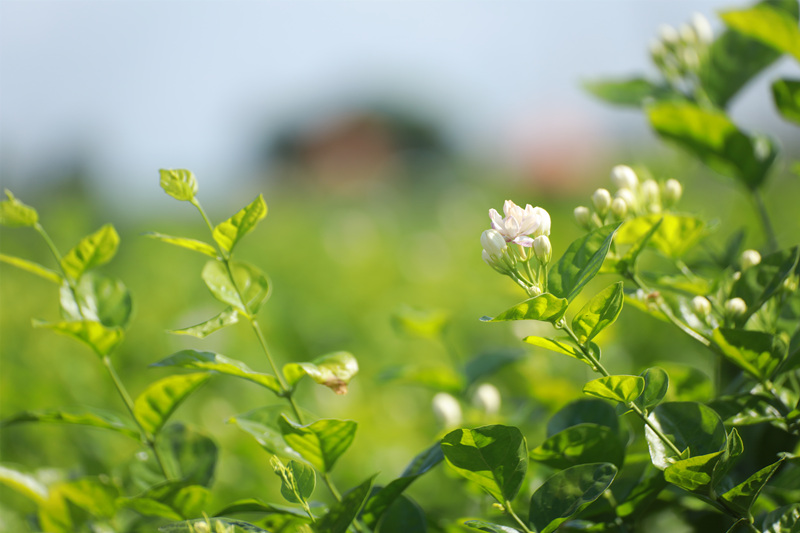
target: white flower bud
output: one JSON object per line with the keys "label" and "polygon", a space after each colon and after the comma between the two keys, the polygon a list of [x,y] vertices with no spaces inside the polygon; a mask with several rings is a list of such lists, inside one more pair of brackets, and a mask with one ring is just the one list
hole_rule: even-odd
{"label": "white flower bud", "polygon": [[700,60],[699,56],[696,50],[690,48],[686,48],[682,50],[681,59],[687,70],[691,71],[695,71],[699,68]]}
{"label": "white flower bud", "polygon": [[642,183],[641,192],[642,197],[646,204],[658,203],[660,200],[660,189],[657,182],[653,180],[647,180]]}
{"label": "white flower bud", "polygon": [[681,197],[683,192],[681,183],[677,180],[673,179],[668,179],[663,187],[663,194],[662,194],[664,201],[667,206],[671,206],[677,203]]}
{"label": "white flower bud", "polygon": [[659,26],[658,33],[660,38],[665,44],[669,45],[677,43],[679,40],[679,33],[674,27],[664,24]]}
{"label": "white flower bud", "polygon": [[592,197],[592,201],[595,208],[598,214],[603,215],[607,212],[610,206],[612,200],[611,195],[608,190],[602,188],[598,188],[594,193]]}
{"label": "white flower bud", "polygon": [[540,287],[536,285],[534,285],[527,288],[527,292],[529,296],[533,298],[542,294],[542,291]]}
{"label": "white flower bud", "polygon": [[613,200],[611,204],[611,211],[615,218],[620,220],[624,218],[627,214],[628,206],[624,199],[618,197]]}
{"label": "white flower bud", "polygon": [[761,261],[761,256],[759,252],[755,250],[749,249],[743,252],[741,256],[741,267],[743,271],[753,266],[758,265]]}
{"label": "white flower bud", "polygon": [[458,427],[461,423],[462,419],[462,411],[459,403],[452,395],[445,393],[438,393],[433,397],[432,404],[433,412],[441,424],[446,429],[450,429]]}
{"label": "white flower bud", "polygon": [[649,49],[651,56],[654,61],[658,62],[662,58],[666,51],[661,41],[657,39],[653,39],[650,44]]}
{"label": "white flower bud", "polygon": [[498,413],[501,405],[501,398],[500,393],[496,387],[488,383],[483,383],[475,391],[472,398],[474,405],[490,416]]}
{"label": "white flower bud", "polygon": [[613,167],[611,173],[611,180],[615,187],[619,189],[626,189],[635,190],[638,184],[638,178],[635,172],[629,166],[623,165],[618,165]]}
{"label": "white flower bud", "polygon": [[624,188],[617,191],[614,198],[619,198],[623,200],[626,204],[629,209],[633,209],[637,204],[637,199],[635,194],[629,189]]}
{"label": "white flower bud", "polygon": [[737,297],[728,300],[725,302],[724,307],[729,316],[734,317],[739,316],[745,313],[747,309],[746,302],[741,298]]}
{"label": "white flower bud", "polygon": [[702,296],[695,296],[692,300],[691,305],[694,312],[698,315],[702,317],[708,316],[711,311],[711,304],[708,299]]}
{"label": "white flower bud", "polygon": [[552,247],[549,238],[546,236],[542,235],[535,238],[533,244],[533,248],[537,259],[543,264],[547,264],[550,262],[552,255]]}
{"label": "white flower bud", "polygon": [[706,44],[710,43],[713,39],[713,31],[707,18],[703,15],[699,13],[694,13],[691,18],[691,24],[699,41]]}
{"label": "white flower bud", "polygon": [[574,216],[579,226],[580,226],[588,230],[591,226],[591,214],[588,208],[584,206],[579,206],[574,209]]}
{"label": "white flower bud", "polygon": [[480,239],[482,247],[490,257],[500,258],[508,246],[503,236],[497,231],[493,229],[488,229],[483,232]]}
{"label": "white flower bud", "polygon": [[549,236],[551,231],[551,219],[549,213],[544,209],[540,207],[534,207],[532,210],[533,216],[538,217],[539,221],[539,226],[531,235],[535,236],[545,235]]}

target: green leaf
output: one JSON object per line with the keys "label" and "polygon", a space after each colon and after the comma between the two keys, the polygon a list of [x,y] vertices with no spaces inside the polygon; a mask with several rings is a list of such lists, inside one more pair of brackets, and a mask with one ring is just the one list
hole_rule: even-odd
{"label": "green leaf", "polygon": [[267,212],[267,206],[261,194],[254,201],[227,220],[219,224],[214,228],[212,236],[222,250],[231,252],[238,241],[246,234],[253,230],[258,222],[266,216]]}
{"label": "green leaf", "polygon": [[425,514],[418,504],[408,497],[401,495],[387,511],[375,528],[375,533],[406,533],[411,532],[426,533],[428,529]]}
{"label": "green leaf", "polygon": [[280,416],[287,413],[288,407],[272,405],[255,409],[231,418],[229,422],[235,424],[255,438],[258,443],[269,453],[280,457],[303,460],[303,457],[289,446],[284,439],[278,421]]}
{"label": "green leaf", "polygon": [[208,261],[203,269],[202,277],[213,296],[224,303],[232,306],[247,316],[255,314],[270,294],[270,285],[267,277],[261,270],[254,266],[244,262],[228,261],[233,275],[233,282],[224,263],[220,261]]}
{"label": "green leaf", "polygon": [[783,117],[800,125],[800,80],[781,79],[776,81],[771,85],[772,89],[773,99],[778,110]]}
{"label": "green leaf", "polygon": [[494,318],[488,317],[482,317],[481,320],[487,322],[491,322],[521,320],[535,320],[548,321],[554,323],[562,318],[570,302],[563,298],[559,298],[550,293],[546,293],[524,301],[506,310]]}
{"label": "green leaf", "polygon": [[548,291],[558,297],[565,298],[571,302],[580,292],[583,287],[598,273],[607,254],[615,233],[619,227],[619,224],[606,226],[597,229],[571,243],[564,255],[554,264],[549,273]]}
{"label": "green leaf", "polygon": [[139,439],[139,433],[128,421],[119,417],[115,414],[88,408],[82,408],[78,410],[50,409],[26,411],[21,412],[0,421],[0,427],[4,427],[29,422],[60,423],[91,426],[116,431],[133,438]]}
{"label": "green leaf", "polygon": [[46,328],[84,343],[95,351],[98,355],[102,357],[111,353],[119,344],[123,340],[124,334],[122,329],[118,327],[109,328],[104,326],[99,322],[88,320],[51,323],[37,320],[33,320],[33,326],[39,328]]}
{"label": "green leaf", "polygon": [[173,375],[162,379],[152,384],[134,401],[134,415],[144,431],[155,436],[161,429],[169,417],[185,398],[208,380],[212,376],[204,373],[194,373],[196,374]]}
{"label": "green leaf", "polygon": [[592,463],[570,467],[558,472],[546,480],[534,493],[531,499],[529,518],[530,524],[540,533],[552,533],[564,522],[576,516],[589,505],[600,497],[613,481],[617,473],[617,468],[609,463]]}
{"label": "green leaf", "polygon": [[644,389],[640,396],[634,402],[638,407],[644,411],[648,411],[660,403],[667,393],[669,384],[669,380],[667,372],[661,368],[657,367],[652,367],[639,374],[644,380]]}
{"label": "green leaf", "polygon": [[35,209],[20,202],[8,189],[4,189],[5,193],[8,199],[0,202],[0,225],[4,225],[10,227],[34,227],[38,222],[38,214]]}
{"label": "green leaf", "polygon": [[275,473],[282,480],[281,493],[284,498],[291,503],[297,503],[305,505],[309,497],[312,495],[316,485],[316,478],[313,468],[305,463],[290,460],[285,466],[277,456],[273,456],[270,461]]}
{"label": "green leaf", "polygon": [[667,213],[640,216],[626,221],[619,230],[616,238],[618,244],[632,244],[633,259],[625,258],[630,265],[643,247],[645,243],[669,257],[677,259],[685,255],[705,237],[707,231],[705,223],[697,217]]}
{"label": "green leaf", "polygon": [[199,240],[187,238],[172,236],[156,232],[145,232],[143,236],[156,240],[198,252],[213,258],[217,258],[217,251],[213,246],[205,242]]}
{"label": "green leaf", "polygon": [[47,487],[41,483],[34,477],[9,467],[0,465],[0,482],[22,495],[39,504],[43,503],[49,496]]}
{"label": "green leaf", "polygon": [[491,523],[479,520],[468,520],[463,524],[471,528],[490,533],[519,533],[519,530],[506,526]]}
{"label": "green leaf", "polygon": [[784,456],[780,460],[761,469],[752,475],[746,480],[728,491],[721,496],[721,499],[725,501],[730,508],[744,516],[748,516],[753,505],[760,493],[784,461]]}
{"label": "green leaf", "polygon": [[261,500],[255,499],[238,500],[227,505],[225,507],[214,513],[214,516],[219,516],[231,514],[250,513],[283,514],[303,518],[308,518],[307,514],[303,511],[291,507],[262,502]]}
{"label": "green leaf", "polygon": [[61,259],[61,266],[64,272],[70,277],[77,280],[88,270],[106,263],[112,259],[116,252],[119,244],[119,236],[112,225],[108,224],[102,227],[95,233],[84,238]]}
{"label": "green leaf", "polygon": [[242,532],[249,533],[271,533],[268,531],[248,522],[226,518],[200,518],[177,523],[169,524],[159,527],[158,531],[165,533],[197,533],[201,530],[196,527],[201,524],[206,527],[209,533],[214,533],[221,531],[236,533]]}
{"label": "green leaf", "polygon": [[645,382],[643,378],[639,376],[619,375],[612,375],[599,378],[589,382],[583,387],[583,392],[589,395],[622,403],[627,404],[632,402],[640,396],[644,390]]}
{"label": "green leaf", "polygon": [[617,435],[619,431],[619,418],[612,406],[603,400],[591,398],[581,398],[569,403],[552,416],[547,425],[547,436],[550,437],[568,428],[586,423],[601,425],[609,428]]}
{"label": "green leaf", "polygon": [[588,301],[573,319],[572,328],[582,344],[592,339],[604,329],[615,321],[621,312],[624,298],[623,285],[621,281],[607,287]]}
{"label": "green leaf", "polygon": [[672,141],[691,153],[717,172],[737,179],[751,189],[756,189],[762,184],[777,154],[775,146],[764,137],[751,137],[740,131],[723,111],[707,108],[702,108],[688,102],[663,102],[649,106],[647,111],[652,126],[661,137]]}
{"label": "green leaf", "polygon": [[67,483],[59,484],[58,488],[61,494],[72,503],[85,510],[94,517],[111,519],[117,511],[119,506],[117,502],[120,494],[119,488],[112,484],[111,480],[93,477],[85,477]]}
{"label": "green leaf", "polygon": [[149,366],[162,367],[171,366],[195,370],[200,370],[238,377],[258,384],[278,394],[283,391],[276,377],[270,374],[253,371],[243,362],[215,353],[188,349],[177,352],[166,358]]}
{"label": "green leaf", "polygon": [[745,270],[734,284],[731,290],[731,297],[741,297],[747,305],[747,312],[739,318],[739,323],[743,324],[751,316],[756,312],[781,289],[785,280],[794,273],[800,274],[797,270],[800,262],[800,246],[795,246],[789,249],[781,250],[763,257],[760,263]]}
{"label": "green leaf", "polygon": [[315,468],[323,473],[328,473],[333,467],[337,459],[344,453],[354,440],[357,424],[354,420],[322,419],[308,425],[300,425],[288,419],[284,414],[278,420],[278,424],[286,443]]}
{"label": "green leaf", "polygon": [[183,201],[193,201],[198,188],[197,182],[192,172],[184,169],[160,169],[160,184],[166,193],[178,200]]}
{"label": "green leaf", "polygon": [[369,498],[361,514],[361,518],[366,525],[373,527],[381,518],[386,511],[411,483],[444,460],[444,456],[440,441],[436,443],[416,456],[399,477],[391,482]]}
{"label": "green leaf", "polygon": [[216,445],[212,439],[204,433],[181,423],[174,423],[164,427],[157,437],[156,445],[159,450],[164,465],[168,473],[169,479],[178,480],[176,486],[195,485],[206,487],[210,486],[214,473],[219,453]]}
{"label": "green leaf", "polygon": [[326,514],[316,523],[315,527],[316,533],[345,533],[350,525],[357,516],[367,497],[370,493],[375,477],[374,475],[343,496],[342,500],[334,504]]}
{"label": "green leaf", "polygon": [[[625,254],[622,259],[618,260],[615,266],[617,272],[624,275],[635,271],[639,256],[641,253],[650,242],[652,238],[658,230],[663,221],[663,217],[659,217],[652,225],[648,219],[644,224],[650,224],[650,228],[637,239],[629,244],[632,244]],[[637,217],[624,223],[617,235],[617,243],[622,245],[626,243],[622,234],[628,224],[632,225],[636,223],[635,221],[645,217]]]}
{"label": "green leaf", "polygon": [[593,365],[585,356],[582,351],[571,343],[571,339],[566,337],[557,339],[553,339],[534,336],[523,337],[524,342],[556,352],[564,354],[579,360],[591,366]]}
{"label": "green leaf", "polygon": [[[716,453],[726,447],[728,439],[722,422],[718,414],[712,409],[697,402],[668,402],[658,405],[648,417],[651,423],[661,430],[664,435],[680,450],[684,451],[688,448],[691,457]],[[658,468],[664,471],[671,463],[671,458],[675,457],[674,452],[666,446],[649,426],[644,426],[652,462]]]}
{"label": "green leaf", "polygon": [[714,395],[714,386],[710,378],[703,372],[692,366],[675,363],[663,362],[661,364],[666,370],[670,377],[669,387],[665,396],[668,401],[687,401],[708,402]]}
{"label": "green leaf", "polygon": [[238,323],[239,316],[239,312],[232,308],[228,308],[223,311],[214,317],[201,323],[189,327],[173,330],[168,330],[169,333],[180,335],[188,335],[200,338],[204,338],[212,333],[231,325]]}
{"label": "green leaf", "polygon": [[524,350],[513,348],[494,348],[480,353],[468,361],[464,368],[464,374],[468,385],[472,384],[491,375],[506,366],[524,358],[526,354]]}
{"label": "green leaf", "polygon": [[798,26],[797,19],[785,11],[766,4],[762,3],[748,9],[721,13],[720,16],[726,25],[742,34],[767,45],[778,51],[792,55],[800,62],[800,30]]}
{"label": "green leaf", "polygon": [[444,455],[449,465],[466,478],[478,484],[501,504],[514,499],[521,487],[528,465],[528,454],[526,442],[519,429],[511,426],[490,425],[472,429],[458,429],[447,434],[443,439],[441,444]]}
{"label": "green leaf", "polygon": [[66,281],[60,286],[60,304],[62,317],[67,320],[75,321],[88,320],[99,322],[107,328],[126,327],[129,322],[133,308],[132,298],[130,292],[121,280],[91,272],[82,276],[75,286],[75,292]]}
{"label": "green leaf", "polygon": [[291,388],[306,374],[317,383],[326,386],[338,394],[346,394],[348,383],[359,370],[358,363],[354,356],[347,352],[337,352],[320,356],[310,363],[288,363],[283,368],[283,373]]}
{"label": "green leaf", "polygon": [[708,495],[713,487],[712,484],[712,474],[719,461],[722,460],[723,450],[712,453],[675,461],[667,466],[664,472],[665,480],[670,483],[689,491],[696,492],[700,492]]}
{"label": "green leaf", "polygon": [[682,96],[667,85],[655,83],[642,78],[633,78],[625,80],[619,80],[586,82],[582,84],[585,90],[601,100],[611,104],[630,107],[641,107],[651,99],[664,100],[682,98]]}
{"label": "green leaf", "polygon": [[62,284],[62,277],[54,271],[36,263],[20,258],[3,254],[0,254],[0,261],[9,264],[33,274],[34,274],[57,284]]}
{"label": "green leaf", "polygon": [[712,339],[725,357],[734,364],[751,375],[759,381],[770,380],[775,371],[786,356],[788,347],[776,336],[762,332],[737,329],[717,328],[712,335]]}
{"label": "green leaf", "polygon": [[621,468],[624,457],[625,449],[615,430],[606,426],[592,423],[580,423],[549,436],[541,445],[530,452],[531,459],[557,469],[561,469],[580,464],[603,462],[610,462]]}
{"label": "green leaf", "polygon": [[765,533],[797,533],[800,522],[800,502],[795,504],[785,505],[771,511],[755,522],[758,528]]}

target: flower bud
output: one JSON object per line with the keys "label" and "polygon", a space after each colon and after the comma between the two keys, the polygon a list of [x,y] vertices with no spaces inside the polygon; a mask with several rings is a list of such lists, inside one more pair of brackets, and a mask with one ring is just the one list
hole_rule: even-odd
{"label": "flower bud", "polygon": [[542,294],[542,292],[541,288],[537,285],[532,285],[527,288],[527,292],[530,297],[532,298],[538,296]]}
{"label": "flower bud", "polygon": [[610,206],[612,199],[609,191],[603,188],[598,188],[594,193],[592,197],[592,201],[595,208],[598,214],[603,215],[607,212]]}
{"label": "flower bud", "polygon": [[709,315],[711,311],[711,304],[708,299],[702,296],[695,296],[692,300],[691,305],[693,310],[695,314],[699,316],[704,317]]}
{"label": "flower bud", "polygon": [[535,238],[533,244],[534,253],[541,264],[547,264],[550,262],[552,255],[552,247],[549,238],[546,236],[542,235]]}
{"label": "flower bud", "polygon": [[746,302],[741,298],[738,297],[727,300],[724,305],[725,310],[728,315],[732,317],[736,317],[742,315],[746,312],[747,308]]}
{"label": "flower bud", "polygon": [[627,189],[634,190],[638,184],[638,178],[635,172],[629,166],[623,165],[618,165],[613,167],[611,173],[611,179],[616,188],[621,189]]}
{"label": "flower bud", "polygon": [[613,200],[611,204],[611,211],[615,218],[619,220],[623,219],[627,213],[628,208],[627,204],[624,199],[618,197]]}
{"label": "flower bud", "polygon": [[800,277],[796,276],[788,276],[784,281],[782,285],[782,289],[788,293],[792,293],[798,290],[798,286],[800,285]]}
{"label": "flower bud", "polygon": [[433,412],[441,424],[446,429],[457,428],[461,424],[462,418],[462,411],[459,403],[452,395],[445,393],[438,393],[433,397],[432,404]]}
{"label": "flower bud", "polygon": [[497,231],[493,229],[487,229],[481,235],[481,245],[490,257],[499,258],[505,252],[507,245],[503,236]]}
{"label": "flower bud", "polygon": [[533,216],[539,217],[539,226],[531,235],[535,236],[545,235],[549,236],[551,231],[551,219],[549,213],[544,209],[540,207],[533,207],[532,212]]}
{"label": "flower bud", "polygon": [[702,43],[707,44],[713,41],[713,31],[707,18],[703,15],[699,13],[694,13],[691,18],[691,24],[698,39]]}
{"label": "flower bud", "polygon": [[629,189],[624,188],[617,191],[615,197],[623,200],[629,210],[634,210],[638,202],[635,194]]}
{"label": "flower bud", "polygon": [[661,40],[667,45],[676,44],[679,40],[679,34],[677,30],[673,27],[665,24],[663,24],[658,28],[658,33]]}
{"label": "flower bud", "polygon": [[682,24],[678,29],[681,41],[687,45],[691,45],[695,43],[698,38],[695,31],[694,27],[688,24]]}
{"label": "flower bud", "polygon": [[501,397],[499,391],[495,386],[488,383],[484,383],[477,388],[472,396],[473,404],[490,416],[498,413],[501,405]]}
{"label": "flower bud", "polygon": [[591,214],[588,208],[584,206],[579,206],[574,209],[574,216],[579,226],[585,229],[589,229],[591,226]]}
{"label": "flower bud", "polygon": [[661,207],[660,196],[660,189],[658,183],[653,180],[647,180],[641,184],[641,195],[644,207],[651,212],[659,212]]}
{"label": "flower bud", "polygon": [[743,271],[753,266],[758,265],[761,261],[761,256],[759,252],[755,250],[749,249],[743,252],[741,256],[741,267]]}
{"label": "flower bud", "polygon": [[663,187],[663,191],[662,196],[666,205],[671,206],[676,204],[682,196],[682,185],[678,180],[670,179],[666,181]]}

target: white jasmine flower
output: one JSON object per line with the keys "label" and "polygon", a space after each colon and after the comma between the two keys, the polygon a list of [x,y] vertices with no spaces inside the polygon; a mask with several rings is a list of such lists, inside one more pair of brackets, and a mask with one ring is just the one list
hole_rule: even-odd
{"label": "white jasmine flower", "polygon": [[549,214],[544,222],[540,208],[534,208],[529,204],[523,209],[510,200],[507,200],[504,204],[503,210],[506,217],[501,217],[499,213],[494,209],[489,209],[489,215],[492,222],[492,228],[501,234],[507,242],[513,242],[522,246],[530,247],[533,243],[533,239],[528,236],[542,229],[544,223],[547,223],[547,230],[549,233]]}
{"label": "white jasmine flower", "polygon": [[759,252],[752,249],[748,249],[743,252],[741,258],[741,266],[742,270],[745,270],[760,263],[762,258]]}

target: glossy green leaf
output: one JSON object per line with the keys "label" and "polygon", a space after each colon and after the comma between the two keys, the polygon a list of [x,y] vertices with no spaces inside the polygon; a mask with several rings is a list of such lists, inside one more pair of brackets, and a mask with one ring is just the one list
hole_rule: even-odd
{"label": "glossy green leaf", "polygon": [[712,487],[712,476],[714,469],[722,457],[724,451],[720,451],[712,453],[688,458],[675,461],[668,465],[664,472],[665,480],[670,483],[689,491],[708,494]]}
{"label": "glossy green leaf", "polygon": [[565,337],[563,338],[555,339],[533,336],[529,336],[522,339],[524,342],[556,352],[564,354],[579,360],[591,366],[591,362],[587,359],[581,350],[573,345],[570,339]]}
{"label": "glossy green leaf", "polygon": [[778,51],[792,55],[800,62],[800,29],[796,18],[785,11],[764,3],[760,3],[748,9],[721,13],[720,16],[726,25],[742,34],[767,45]]}
{"label": "glossy green leaf", "polygon": [[739,319],[739,323],[743,324],[751,316],[756,312],[779,291],[788,277],[794,274],[800,274],[798,271],[800,262],[800,245],[763,256],[760,263],[745,270],[734,284],[731,290],[731,297],[738,297],[743,299],[747,305],[747,310]]}
{"label": "glossy green leaf", "polygon": [[619,244],[632,244],[631,250],[641,251],[640,247],[645,243],[669,257],[676,258],[682,257],[701,241],[707,232],[705,224],[701,219],[688,215],[683,215],[667,213],[640,216],[626,221],[619,230],[616,239]]}
{"label": "glossy green leaf", "polygon": [[[690,456],[694,457],[703,455],[712,454],[723,449],[727,443],[727,436],[722,422],[718,414],[710,408],[697,402],[668,402],[658,405],[648,417],[651,423],[660,429],[665,436],[683,452],[688,448]],[[671,464],[674,453],[649,427],[645,425],[645,431],[652,462],[657,467],[663,470]]]}
{"label": "glossy green leaf", "polygon": [[169,417],[185,398],[208,380],[211,376],[205,373],[193,373],[195,374],[172,375],[151,384],[134,402],[134,415],[141,426],[147,433],[154,435],[159,432]]}
{"label": "glossy green leaf", "polygon": [[258,443],[269,453],[285,458],[302,460],[304,458],[286,443],[280,428],[278,420],[287,411],[287,407],[273,405],[261,407],[233,417],[228,421],[235,424],[255,438]]}
{"label": "glossy green leaf", "polygon": [[751,189],[759,187],[763,182],[778,152],[771,142],[765,138],[751,137],[740,131],[723,111],[700,107],[688,102],[663,102],[649,106],[647,111],[651,125],[660,136],[672,141],[691,153],[717,172],[737,179]]}
{"label": "glossy green leaf", "polygon": [[639,408],[645,411],[649,411],[654,407],[659,404],[666,395],[669,385],[669,379],[665,370],[658,367],[652,367],[639,374],[644,380],[644,389],[640,396],[634,402]]}
{"label": "glossy green leaf", "polygon": [[156,232],[145,232],[143,236],[180,247],[201,253],[213,258],[217,258],[218,255],[216,249],[211,245],[205,242],[199,240],[168,235]]}
{"label": "glossy green leaf", "polygon": [[800,523],[800,503],[794,503],[780,507],[771,511],[756,521],[756,525],[762,531],[766,533],[797,533]]}
{"label": "glossy green leaf", "polygon": [[170,479],[179,481],[175,486],[196,485],[209,487],[213,478],[219,454],[218,447],[210,437],[204,433],[181,423],[172,423],[163,428],[157,437],[156,444]]}
{"label": "glossy green leaf", "polygon": [[128,421],[114,414],[94,409],[82,408],[78,410],[52,409],[25,411],[21,412],[0,421],[0,427],[4,427],[24,423],[34,422],[51,423],[60,423],[90,426],[119,432],[133,438],[139,438],[139,433]]}
{"label": "glossy green leaf", "polygon": [[611,104],[630,107],[641,107],[650,100],[660,100],[681,98],[681,95],[665,84],[657,84],[643,78],[632,78],[624,80],[598,81],[583,83],[583,88],[597,98]]}
{"label": "glossy green leaf", "polygon": [[35,209],[21,202],[6,188],[4,191],[8,199],[0,201],[0,225],[11,227],[34,227],[38,222],[38,214]]}
{"label": "glossy green leaf", "polygon": [[783,117],[800,125],[800,80],[781,79],[774,82],[771,87],[775,106]]}
{"label": "glossy green leaf", "polygon": [[728,360],[760,381],[770,379],[787,354],[787,346],[776,336],[762,332],[738,329],[718,328],[713,332],[712,339],[722,353]]}
{"label": "glossy green leaf", "polygon": [[225,507],[214,513],[214,516],[220,516],[232,514],[249,513],[282,514],[290,515],[302,518],[308,518],[307,514],[303,511],[292,507],[263,502],[257,499],[247,498],[249,499],[238,500],[227,505]]}
{"label": "glossy green leaf", "polygon": [[202,278],[214,297],[247,315],[255,314],[270,294],[270,284],[265,274],[255,266],[242,262],[228,261],[233,275],[233,282],[224,263],[220,261],[208,261],[203,269]]}
{"label": "glossy green leaf", "polygon": [[534,493],[531,499],[529,517],[530,525],[540,533],[552,533],[564,522],[576,516],[584,509],[600,497],[613,481],[617,473],[617,468],[609,463],[591,463],[571,467],[558,472],[546,480]]}
{"label": "glossy green leaf", "polygon": [[102,357],[111,353],[119,344],[123,340],[124,334],[122,329],[118,327],[109,328],[104,326],[99,322],[88,320],[51,323],[42,321],[34,320],[33,326],[39,328],[45,328],[50,329],[58,333],[75,339],[85,344],[94,350],[96,354]]}
{"label": "glossy green leaf", "polygon": [[519,429],[511,426],[492,425],[471,429],[458,429],[447,434],[443,439],[441,445],[445,458],[450,466],[467,479],[476,483],[493,497],[501,504],[514,499],[520,489],[527,470],[528,460],[527,444]]}
{"label": "glossy green leaf", "polygon": [[196,533],[201,530],[196,526],[207,527],[208,533],[215,533],[221,529],[221,531],[235,533],[270,533],[270,531],[244,521],[226,518],[199,518],[178,523],[169,524],[159,527],[158,531],[164,533]]}
{"label": "glossy green leaf", "polygon": [[571,302],[580,292],[583,287],[599,272],[619,225],[605,226],[597,229],[571,243],[564,255],[553,265],[549,272],[548,291],[557,297],[564,298]]}
{"label": "glossy green leaf", "polygon": [[547,424],[547,436],[550,437],[568,428],[586,423],[604,426],[609,428],[617,435],[619,431],[619,418],[614,409],[608,402],[593,398],[580,398],[569,403],[563,407],[551,417]]}
{"label": "glossy green leaf", "polygon": [[436,443],[416,456],[399,477],[372,495],[367,501],[361,514],[361,519],[366,525],[373,527],[381,518],[386,511],[408,486],[418,478],[443,461],[444,456],[440,442]]}
{"label": "glossy green leaf", "polygon": [[0,483],[12,489],[16,492],[30,499],[38,504],[44,502],[48,497],[49,493],[47,487],[32,476],[12,468],[6,466],[0,465]]}
{"label": "glossy green leaf", "polygon": [[519,533],[518,530],[510,527],[478,520],[468,520],[463,524],[471,528],[490,533]]}
{"label": "glossy green leaf", "polygon": [[111,260],[116,253],[119,243],[119,236],[112,225],[107,224],[91,235],[84,238],[61,259],[61,266],[64,272],[73,279],[77,280],[88,270],[106,263]]}
{"label": "glossy green leaf", "polygon": [[572,328],[582,344],[593,339],[599,333],[614,322],[621,312],[623,303],[623,282],[620,281],[609,286],[596,295],[577,313],[572,322]]}
{"label": "glossy green leaf", "polygon": [[308,499],[313,493],[316,486],[316,479],[314,469],[306,463],[290,460],[285,466],[277,456],[272,456],[270,463],[275,473],[281,480],[281,493],[284,498],[291,503],[299,503],[305,505]]}
{"label": "glossy green leaf", "polygon": [[82,276],[75,286],[74,292],[67,282],[62,283],[60,290],[60,305],[62,317],[67,320],[75,321],[86,320],[96,321],[109,328],[118,327],[126,327],[131,317],[133,308],[132,298],[130,292],[121,280],[91,272]]}
{"label": "glossy green leaf", "polygon": [[160,184],[164,191],[175,199],[182,201],[192,201],[198,189],[198,185],[195,177],[192,172],[184,169],[160,169]]}
{"label": "glossy green leaf", "polygon": [[200,338],[204,338],[212,333],[231,325],[238,323],[239,319],[239,312],[232,308],[228,308],[217,315],[210,319],[190,327],[173,330],[168,330],[169,333],[180,335],[188,335]]}
{"label": "glossy green leaf", "polygon": [[487,322],[509,321],[520,320],[538,320],[552,322],[554,323],[563,317],[569,304],[567,299],[557,297],[550,293],[546,293],[524,301],[510,308],[493,318],[489,317],[482,317],[481,320]]}
{"label": "glossy green leaf", "polygon": [[56,272],[36,263],[18,257],[0,254],[0,261],[9,264],[60,285],[62,282],[62,277]]}
{"label": "glossy green leaf", "polygon": [[216,373],[242,378],[267,388],[276,393],[281,393],[281,387],[276,377],[270,374],[253,371],[243,362],[215,353],[188,349],[177,352],[166,358],[149,366],[164,367],[170,366]]}
{"label": "glossy green leaf", "polygon": [[664,217],[660,217],[654,222],[647,218],[644,224],[651,226],[633,242],[626,242],[626,237],[623,236],[622,232],[628,224],[633,225],[638,223],[636,221],[646,217],[637,217],[628,221],[622,225],[617,235],[617,244],[631,244],[630,248],[626,251],[624,256],[615,263],[614,267],[617,272],[624,275],[635,271],[638,260],[641,253],[650,242],[652,238],[659,229]]}
{"label": "glossy green leaf", "polygon": [[323,419],[307,425],[300,425],[288,419],[285,415],[281,415],[278,420],[278,424],[286,443],[315,468],[323,473],[330,472],[338,458],[342,455],[353,442],[357,426],[357,422],[349,420]]}
{"label": "glossy green leaf", "polygon": [[530,451],[530,459],[544,464],[556,469],[561,469],[580,464],[603,462],[612,463],[618,467],[622,467],[625,449],[615,430],[603,425],[588,423],[582,423],[570,427],[550,436],[538,447]]}
{"label": "glossy green leaf", "polygon": [[348,352],[337,352],[321,356],[309,363],[288,363],[283,368],[283,373],[291,388],[306,374],[316,383],[330,388],[337,394],[345,394],[347,390],[347,385],[359,369],[358,363],[354,356]]}
{"label": "glossy green leaf", "polygon": [[406,533],[410,532],[421,533],[426,533],[428,530],[425,514],[418,504],[408,497],[401,494],[398,499],[393,503],[376,526],[375,533]]}
{"label": "glossy green leaf", "polygon": [[584,386],[583,392],[589,395],[626,404],[630,403],[637,399],[642,393],[644,389],[645,383],[643,378],[639,376],[619,375],[612,375],[599,378],[591,381]]}
{"label": "glossy green leaf", "polygon": [[441,310],[420,310],[412,308],[408,306],[401,306],[392,316],[392,325],[399,331],[409,336],[422,338],[433,339],[439,338],[444,330],[450,322],[450,314]]}
{"label": "glossy green leaf", "polygon": [[227,220],[219,224],[214,228],[212,236],[222,250],[231,252],[238,241],[245,235],[255,228],[256,224],[262,219],[266,217],[267,211],[267,206],[261,194],[254,201]]}
{"label": "glossy green leaf", "polygon": [[345,533],[350,525],[357,516],[371,490],[375,477],[376,476],[372,476],[343,496],[342,500],[334,504],[329,510],[315,525],[315,529],[316,533]]}

